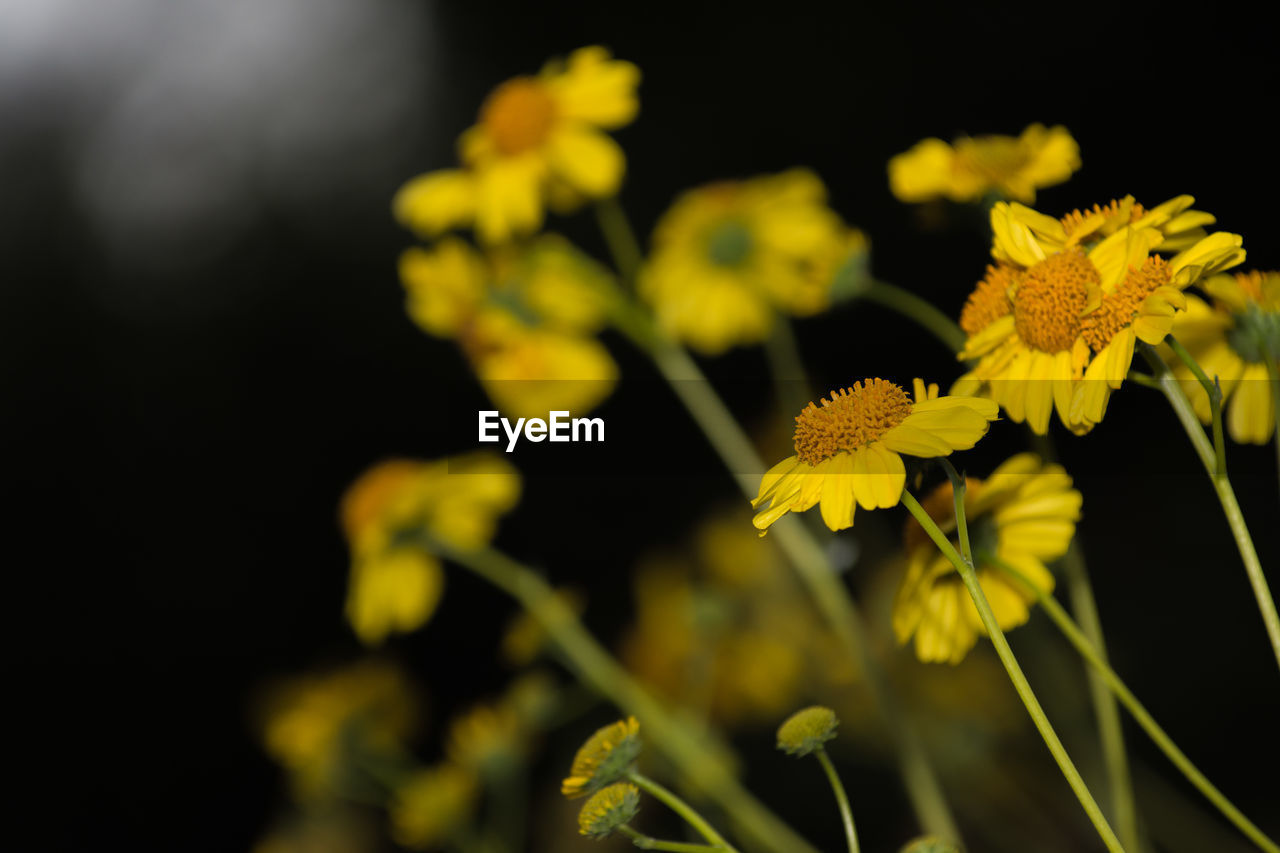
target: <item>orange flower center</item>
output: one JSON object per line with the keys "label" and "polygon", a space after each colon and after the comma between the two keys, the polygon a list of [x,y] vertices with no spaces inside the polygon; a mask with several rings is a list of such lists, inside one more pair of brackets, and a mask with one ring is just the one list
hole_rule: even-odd
{"label": "orange flower center", "polygon": [[514,155],[537,147],[545,141],[556,117],[556,104],[545,85],[532,77],[520,77],[505,82],[492,92],[481,107],[480,120],[501,154]]}
{"label": "orange flower center", "polygon": [[1030,346],[1043,352],[1054,353],[1070,349],[1080,332],[1082,313],[1087,305],[1090,285],[1097,286],[1100,282],[1099,272],[1081,251],[1068,251],[1050,256],[1028,269],[1013,298],[1015,327],[1021,339]]}
{"label": "orange flower center", "polygon": [[799,459],[811,465],[816,465],[842,451],[850,451],[867,445],[878,439],[883,433],[901,423],[913,411],[909,395],[900,387],[883,379],[873,378],[832,393],[830,399],[822,398],[819,404],[811,403],[795,418],[794,448]]}
{"label": "orange flower center", "polygon": [[1010,287],[1017,282],[1017,269],[1010,264],[1002,263],[998,265],[988,265],[986,274],[968,298],[960,316],[960,326],[969,335],[976,334],[996,320],[1009,314],[1011,310],[1008,294]]}
{"label": "orange flower center", "polygon": [[1098,308],[1083,318],[1081,325],[1082,335],[1095,352],[1099,352],[1123,329],[1131,324],[1148,296],[1159,287],[1168,283],[1170,278],[1167,262],[1158,256],[1149,256],[1141,267],[1131,269],[1123,282],[1113,291],[1104,295]]}

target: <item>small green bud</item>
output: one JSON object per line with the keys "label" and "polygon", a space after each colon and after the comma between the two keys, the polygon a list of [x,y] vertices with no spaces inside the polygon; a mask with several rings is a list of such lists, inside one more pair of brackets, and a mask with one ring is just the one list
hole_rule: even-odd
{"label": "small green bud", "polygon": [[795,713],[780,726],[777,735],[777,747],[788,754],[800,756],[808,755],[836,736],[835,730],[839,722],[833,710],[822,706],[813,706]]}

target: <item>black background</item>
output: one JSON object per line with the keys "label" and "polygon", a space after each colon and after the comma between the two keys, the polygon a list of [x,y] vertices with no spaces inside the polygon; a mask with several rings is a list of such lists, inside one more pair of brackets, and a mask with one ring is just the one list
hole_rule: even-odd
{"label": "black background", "polygon": [[[937,231],[888,194],[885,161],[925,136],[1018,131],[1031,121],[1066,125],[1080,143],[1085,168],[1067,184],[1043,192],[1037,206],[1052,213],[1129,193],[1150,204],[1184,192],[1245,238],[1250,268],[1280,267],[1274,103],[1277,68],[1270,22],[1220,2],[1184,12],[1169,6],[991,4],[783,6],[758,14],[739,4],[407,4],[434,47],[403,68],[433,94],[429,110],[408,110],[394,127],[394,156],[373,166],[339,160],[305,201],[259,195],[251,228],[181,265],[143,266],[113,256],[82,209],[67,167],[81,127],[48,121],[10,127],[0,151],[0,337],[8,500],[4,635],[12,778],[35,804],[42,849],[243,850],[281,802],[281,777],[253,742],[248,697],[267,679],[357,652],[340,617],[347,556],[333,516],[340,491],[365,465],[391,454],[435,457],[466,448],[445,423],[484,404],[453,344],[424,336],[405,318],[394,261],[411,238],[390,220],[389,198],[404,178],[452,163],[451,145],[492,85],[584,44],[601,43],[643,68],[640,120],[617,135],[630,157],[622,201],[643,232],[681,189],[705,181],[809,165],[827,181],[833,207],[872,237],[874,271],[956,313],[987,257],[980,219]],[[1280,685],[1243,573],[1209,486],[1170,413],[1151,393],[1126,387],[1095,434],[1059,443],[1085,497],[1083,535],[1116,665],[1189,754],[1249,812],[1274,817]],[[732,483],[711,464],[708,448],[642,359],[620,339],[608,337],[625,380],[601,412],[609,423],[650,431],[668,466],[611,464],[592,474],[530,476],[522,509],[503,524],[503,547],[591,590],[593,627],[607,637],[626,604],[628,569],[640,544],[677,540],[711,502],[733,498]],[[959,371],[938,343],[896,316],[865,305],[797,325],[818,393],[864,376],[953,378]],[[508,604],[464,577],[451,576],[445,604],[429,628],[399,645],[443,708],[496,689],[502,674],[486,664]],[[1280,561],[1274,449],[1231,446],[1230,465],[1265,566]],[[768,416],[768,375],[758,349],[704,363],[733,408],[750,422]],[[1021,435],[1007,423],[965,463],[986,471]],[[551,222],[591,252],[603,252],[588,215]],[[381,45],[354,41],[332,62],[356,62]],[[218,292],[214,307],[190,308],[183,293]],[[111,295],[142,292],[123,307]],[[1161,760],[1135,736],[1136,752]]]}

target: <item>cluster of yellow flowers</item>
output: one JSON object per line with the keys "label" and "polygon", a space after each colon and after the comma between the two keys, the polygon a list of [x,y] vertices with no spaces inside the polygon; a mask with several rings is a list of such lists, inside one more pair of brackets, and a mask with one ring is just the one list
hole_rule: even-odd
{"label": "cluster of yellow flowers", "polygon": [[[1032,124],[1019,135],[925,140],[888,162],[890,188],[901,201],[981,203],[990,219],[992,260],[958,314],[962,374],[948,391],[917,377],[908,388],[882,378],[863,378],[806,405],[793,420],[792,453],[764,472],[752,503],[757,536],[799,524],[785,516],[814,508],[830,532],[853,527],[856,513],[908,506],[890,630],[921,662],[957,664],[987,635],[1016,685],[1021,677],[1002,632],[1027,623],[1038,600],[1049,610],[1056,580],[1049,566],[1070,549],[1084,500],[1064,467],[1030,452],[1008,457],[983,478],[960,475],[945,457],[974,447],[1001,416],[1047,435],[1054,412],[1067,431],[1082,436],[1099,425],[1139,350],[1190,389],[1190,405],[1207,424],[1220,399],[1196,383],[1191,357],[1213,378],[1228,403],[1226,426],[1235,441],[1265,443],[1275,432],[1280,366],[1280,273],[1228,273],[1246,258],[1241,235],[1209,229],[1216,220],[1183,194],[1148,209],[1129,196],[1052,217],[1031,208],[1037,190],[1067,181],[1081,165],[1078,144],[1064,128]],[[415,177],[394,198],[395,217],[430,243],[406,250],[399,264],[409,315],[426,333],[455,340],[495,405],[515,416],[594,408],[615,388],[619,369],[597,335],[611,324],[662,361],[683,344],[706,356],[767,341],[788,318],[813,315],[871,288],[867,238],[830,208],[822,180],[807,168],[706,185],[684,192],[658,221],[644,253],[610,206],[627,170],[623,150],[609,134],[636,119],[639,70],[600,47],[588,47],[495,89],[459,142],[460,166]],[[815,622],[810,597],[741,519],[714,519],[700,534],[694,557],[649,562],[637,575],[635,623],[621,641],[620,659],[635,677],[632,700],[645,689],[725,726],[776,719],[813,690],[856,679],[860,661]],[[274,700],[263,731],[267,749],[287,767],[302,797],[343,789],[346,771],[394,765],[387,805],[394,838],[405,847],[424,848],[451,837],[477,810],[485,780],[526,759],[529,741],[547,715],[547,685],[519,681],[501,701],[477,707],[452,723],[443,760],[426,767],[403,759],[413,708],[397,672],[368,665],[291,686]],[[491,453],[473,453],[430,462],[402,459],[379,463],[360,476],[342,499],[341,522],[352,554],[346,616],[360,642],[375,647],[430,620],[443,590],[443,561],[488,553],[499,517],[516,506],[522,486],[514,467]],[[620,831],[641,846],[663,845],[630,827],[645,790],[676,810],[716,848],[733,849],[679,798],[638,773],[639,723],[632,716],[599,730],[578,752],[561,792],[586,799],[578,820],[581,833],[598,839]],[[504,653],[520,666],[537,658],[549,633],[573,620],[583,603],[576,593],[546,589],[507,635]],[[852,850],[857,848],[847,800],[822,745],[835,736],[836,713],[816,705],[795,715],[778,731],[780,748],[819,759],[836,789]],[[558,235],[541,232],[548,211],[566,213],[595,202],[618,268],[615,274]],[[689,405],[709,433],[725,429],[714,402]],[[916,500],[930,466],[945,468],[949,480]],[[925,839],[911,849],[956,849],[947,841]],[[1021,695],[1034,719],[1038,706],[1028,685]],[[475,243],[447,232],[472,229]],[[732,433],[719,447],[747,444]]]}

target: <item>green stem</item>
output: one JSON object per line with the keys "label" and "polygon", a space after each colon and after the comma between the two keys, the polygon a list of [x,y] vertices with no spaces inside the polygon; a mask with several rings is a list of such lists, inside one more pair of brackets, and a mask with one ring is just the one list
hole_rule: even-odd
{"label": "green stem", "polygon": [[1165,342],[1185,366],[1190,370],[1207,394],[1211,410],[1211,418],[1215,456],[1215,464],[1214,475],[1220,477],[1226,476],[1225,442],[1223,433],[1222,414],[1222,406],[1223,396],[1221,388],[1216,379],[1211,380],[1190,354],[1171,333],[1165,337]]}
{"label": "green stem", "polygon": [[[1142,847],[1135,795],[1118,705],[1103,678],[1092,669],[1086,669],[1094,709],[1118,832],[1127,848],[1138,852]],[[1106,648],[1095,598],[1082,551],[1074,540],[1063,559],[1064,573],[1073,610],[1077,614],[1084,632],[1102,659],[1106,661]]]}
{"label": "green stem", "polygon": [[1280,848],[1243,815],[1195,766],[1177,746],[1109,665],[1102,650],[1092,643],[1056,600],[1033,583],[1015,567],[989,554],[982,554],[983,562],[997,567],[1022,584],[1033,594],[1042,608],[1063,634],[1160,749],[1194,786],[1234,825],[1261,849],[1273,853],[1280,853]]}
{"label": "green stem", "polygon": [[[977,609],[983,624],[1009,677],[1046,745],[1108,850],[1116,853],[1124,850],[1073,763],[1044,712],[1014,655],[992,611],[973,566],[956,551],[946,536],[909,491],[903,490],[902,501],[920,525],[957,570]],[[963,524],[964,481],[953,481],[958,526]]]}
{"label": "green stem", "polygon": [[[1090,688],[1090,695],[1097,723],[1118,834],[1127,848],[1136,853],[1144,847],[1138,821],[1137,805],[1118,704],[1100,676],[1087,666],[1085,670]],[[1077,540],[1073,539],[1063,560],[1068,591],[1073,607],[1088,638],[1106,660],[1106,648],[1095,598],[1082,550]],[[1057,453],[1051,436],[1030,432],[1033,448],[1047,462],[1058,462]]]}
{"label": "green stem", "polygon": [[627,775],[628,780],[661,801],[680,816],[712,845],[736,853],[738,852],[694,809],[673,792],[651,779],[632,769]]}
{"label": "green stem", "polygon": [[[804,587],[838,640],[851,652],[855,665],[864,673],[873,702],[895,746],[903,783],[912,807],[926,832],[959,842],[961,837],[918,733],[895,704],[883,673],[865,641],[867,633],[852,597],[833,569],[822,547],[795,517],[788,517],[773,525],[774,538],[795,569]],[[703,432],[748,500],[754,497],[764,465],[746,434],[684,348],[657,334],[650,319],[625,295],[615,293],[619,307],[614,317],[619,329],[649,356]],[[614,263],[622,270],[626,258],[614,252]],[[623,213],[622,224],[630,230]]]}
{"label": "green stem", "polygon": [[595,210],[598,224],[611,254],[620,273],[625,281],[634,285],[643,258],[643,254],[635,234],[623,209],[614,196],[596,201]]}
{"label": "green stem", "polygon": [[643,849],[666,851],[672,851],[672,853],[708,853],[708,851],[719,851],[725,848],[699,844],[660,840],[641,833],[626,825],[619,827],[619,831],[632,839],[634,846]]}
{"label": "green stem", "polygon": [[[778,316],[775,320],[774,327],[765,345],[766,355],[782,412],[800,412],[810,401],[809,384],[792,325],[786,316]],[[794,426],[788,417],[789,426]]]}
{"label": "green stem", "polygon": [[833,764],[824,748],[820,745],[814,752],[825,772],[833,790],[838,804],[848,847],[850,853],[859,853],[859,847],[851,807],[844,787]]}
{"label": "green stem", "polygon": [[924,328],[954,353],[963,349],[966,337],[964,333],[952,319],[927,301],[903,288],[882,281],[872,281],[859,297],[889,308],[905,316]]}
{"label": "green stem", "polygon": [[1141,350],[1160,385],[1160,389],[1170,404],[1188,436],[1213,484],[1240,554],[1269,638],[1276,661],[1280,666],[1280,618],[1249,531],[1226,471],[1217,474],[1214,452],[1185,393],[1170,371],[1152,347],[1142,342]]}
{"label": "green stem", "polygon": [[706,733],[691,731],[646,692],[584,628],[573,611],[538,573],[491,548],[461,552],[435,540],[427,544],[435,552],[467,568],[516,599],[537,620],[563,654],[565,660],[578,679],[641,720],[651,735],[645,739],[668,758],[688,784],[719,805],[737,827],[765,848],[780,853],[817,853],[812,847],[740,785],[732,771],[728,757],[709,743]]}

